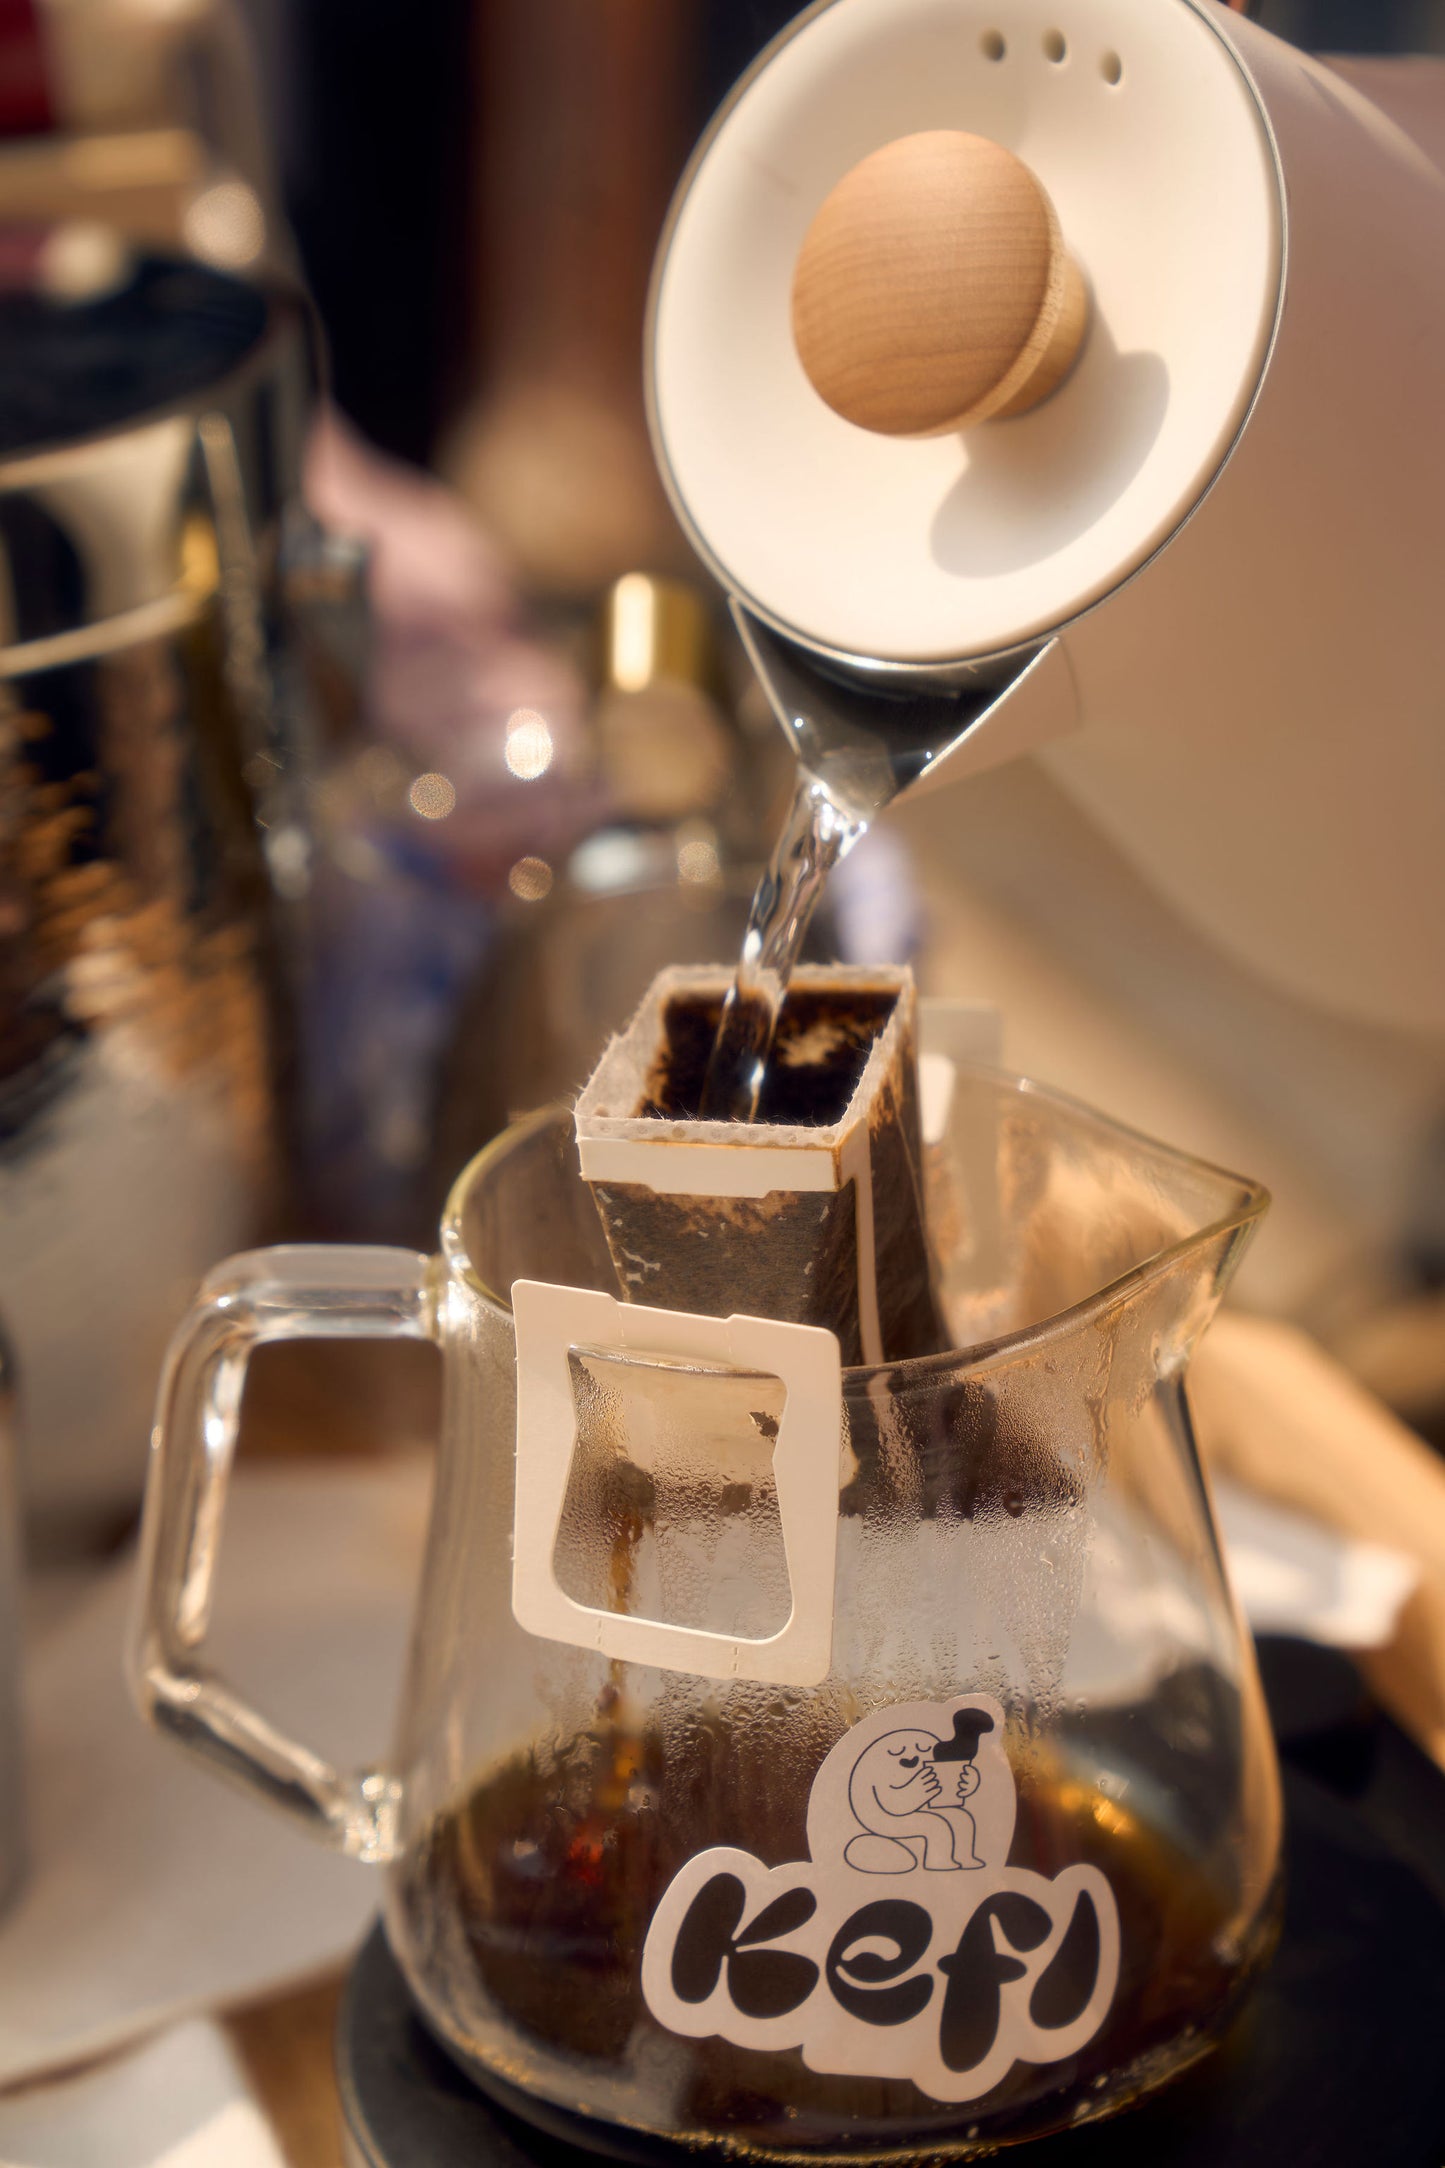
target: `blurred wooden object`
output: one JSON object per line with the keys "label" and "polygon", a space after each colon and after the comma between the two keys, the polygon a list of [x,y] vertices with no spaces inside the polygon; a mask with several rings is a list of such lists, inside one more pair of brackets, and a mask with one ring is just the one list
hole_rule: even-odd
{"label": "blurred wooden object", "polygon": [[205,144],[191,130],[175,127],[76,137],[65,135],[29,136],[0,146],[0,209],[7,220],[40,224],[71,220],[101,221],[137,240],[171,248],[182,244],[185,215],[203,185],[215,175]]}
{"label": "blurred wooden object", "polygon": [[340,2101],[333,2066],[333,2043],[344,1978],[337,1974],[234,2013],[227,2021],[227,2031],[288,2168],[344,2168]]}
{"label": "blurred wooden object", "polygon": [[1201,1448],[1208,1463],[1264,1496],[1313,1516],[1345,1534],[1403,1551],[1420,1562],[1422,1581],[1404,1610],[1396,1639],[1389,1647],[1361,1654],[1361,1665],[1380,1700],[1441,1766],[1445,1768],[1445,1464],[1306,1336],[1290,1326],[1228,1312],[1218,1319],[1193,1359],[1189,1391]]}
{"label": "blurred wooden object", "polygon": [[1401,1290],[1340,1323],[1334,1332],[1321,1335],[1350,1374],[1405,1419],[1430,1435],[1438,1431],[1445,1406],[1445,1289]]}
{"label": "blurred wooden object", "polygon": [[368,1458],[402,1452],[417,1445],[430,1446],[437,1435],[440,1410],[440,1363],[436,1350],[425,1344],[299,1341],[264,1345],[256,1351],[248,1371],[243,1407],[240,1451],[248,1457],[273,1459],[309,1457]]}

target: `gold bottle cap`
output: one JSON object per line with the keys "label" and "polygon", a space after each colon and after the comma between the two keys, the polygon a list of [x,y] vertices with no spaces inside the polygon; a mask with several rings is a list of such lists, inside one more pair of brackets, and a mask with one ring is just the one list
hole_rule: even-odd
{"label": "gold bottle cap", "polygon": [[714,698],[719,676],[715,639],[706,606],[696,590],[680,582],[635,572],[617,581],[604,598],[600,627],[600,682],[596,716],[603,770],[616,802],[630,815],[645,820],[674,821],[712,808],[726,788],[732,764],[731,735]]}
{"label": "gold bottle cap", "polygon": [[710,690],[716,675],[713,633],[705,607],[697,591],[682,582],[633,572],[616,581],[605,597],[601,618],[603,687],[627,693],[639,692],[661,681]]}

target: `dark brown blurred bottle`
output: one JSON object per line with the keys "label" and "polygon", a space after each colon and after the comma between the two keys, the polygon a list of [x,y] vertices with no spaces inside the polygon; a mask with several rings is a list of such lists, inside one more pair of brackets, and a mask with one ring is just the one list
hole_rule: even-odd
{"label": "dark brown blurred bottle", "polygon": [[641,359],[646,296],[653,253],[673,187],[695,133],[700,69],[698,11],[675,0],[477,0],[475,56],[477,74],[475,395],[453,435],[445,464],[535,593],[586,600],[630,568],[673,566],[687,555],[655,473],[644,420]]}

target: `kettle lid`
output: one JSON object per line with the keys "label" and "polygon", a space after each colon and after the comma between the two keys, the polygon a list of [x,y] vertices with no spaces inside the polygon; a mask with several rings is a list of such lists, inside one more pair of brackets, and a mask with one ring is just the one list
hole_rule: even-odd
{"label": "kettle lid", "polygon": [[[1224,30],[1195,0],[818,0],[760,58],[713,122],[680,185],[658,254],[647,335],[648,408],[658,462],[680,517],[704,559],[758,616],[805,645],[889,664],[943,664],[1004,653],[1047,634],[1111,591],[1169,538],[1211,485],[1247,416],[1262,376],[1281,299],[1283,211],[1277,161],[1256,92]],[[1028,411],[937,436],[884,435],[845,418],[820,396],[798,356],[790,307],[799,252],[822,204],[856,165],[898,139],[938,130],[965,131],[1006,147],[1039,180],[1089,292],[1089,322],[1077,361],[1058,389]]]}

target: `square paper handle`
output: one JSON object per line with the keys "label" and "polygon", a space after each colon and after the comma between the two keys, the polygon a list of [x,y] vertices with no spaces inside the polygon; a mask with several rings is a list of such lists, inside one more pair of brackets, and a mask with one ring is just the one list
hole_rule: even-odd
{"label": "square paper handle", "polygon": [[[518,1363],[516,1474],[512,1608],[519,1625],[539,1637],[567,1642],[614,1659],[720,1679],[739,1678],[807,1686],[826,1678],[831,1659],[842,1421],[841,1362],[837,1338],[826,1329],[743,1316],[722,1319],[627,1304],[597,1291],[519,1280],[512,1287]],[[555,1550],[578,1429],[568,1354],[577,1349],[710,1364],[776,1375],[787,1394],[774,1449],[774,1469],[791,1600],[790,1616],[776,1635],[761,1639],[736,1637],[585,1606],[565,1593],[555,1575]]]}

